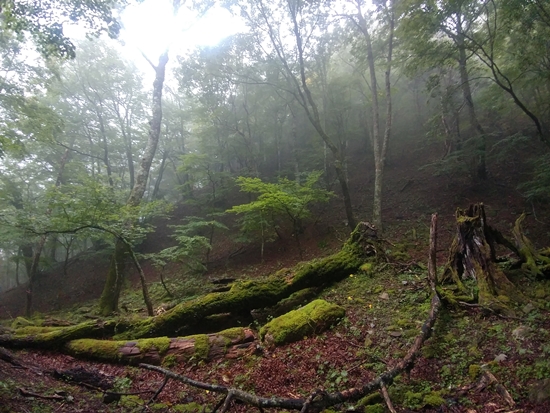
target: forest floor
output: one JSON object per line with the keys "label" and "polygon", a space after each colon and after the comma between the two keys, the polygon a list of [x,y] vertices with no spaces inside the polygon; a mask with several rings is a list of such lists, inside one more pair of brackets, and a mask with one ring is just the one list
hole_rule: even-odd
{"label": "forest floor", "polygon": [[[318,336],[237,360],[222,359],[208,363],[198,362],[173,367],[174,371],[197,380],[236,387],[261,396],[306,397],[317,389],[335,391],[363,384],[392,367],[405,355],[427,314],[429,305],[426,271],[430,214],[439,212],[438,263],[443,264],[455,230],[454,214],[457,207],[466,208],[470,203],[485,202],[489,222],[508,236],[514,220],[523,212],[530,213],[525,223],[525,233],[539,247],[550,245],[548,227],[550,208],[528,202],[515,187],[531,173],[528,165],[514,160],[494,164],[488,181],[475,183],[461,175],[438,175],[419,166],[440,157],[439,148],[435,147],[396,151],[388,164],[384,197],[385,237],[399,258],[371,273],[358,273],[320,293],[322,298],[346,308],[346,318],[333,329]],[[478,307],[461,306],[443,311],[429,340],[409,376],[400,376],[388,390],[397,412],[522,412],[545,413],[550,411],[550,402],[535,403],[528,401],[535,385],[550,376],[550,324],[549,312],[550,284],[546,281],[521,280],[517,284],[538,305],[518,309],[514,318],[485,313]],[[134,367],[120,366],[81,360],[62,354],[36,350],[15,352],[21,368],[0,360],[0,412],[192,412],[211,411],[221,397],[171,380],[152,403],[145,405],[164,380],[161,374]],[[339,199],[315,212],[316,222],[309,226],[302,240],[302,259],[291,237],[268,245],[262,262],[258,245],[241,248],[233,241],[234,233],[220,236],[214,248],[210,271],[203,277],[179,277],[176,266],[166,270],[167,285],[177,293],[195,296],[211,288],[210,280],[226,277],[241,278],[261,277],[279,268],[292,266],[299,261],[328,255],[339,249],[349,233]],[[94,300],[99,296],[108,262],[106,257],[93,256],[74,260],[65,276],[59,272],[46,275],[37,288],[37,318],[84,320],[94,316]],[[102,392],[56,380],[51,372],[76,367],[98,372],[112,379],[117,391],[138,394],[124,396],[117,402],[104,404]],[[360,169],[348,172],[358,219],[370,217],[373,177],[367,164]],[[0,318],[7,323],[21,313],[24,306],[24,287],[0,295]],[[143,253],[169,244],[167,223],[160,222],[141,248]],[[143,314],[139,293],[129,288],[120,303],[130,314]],[[385,402],[375,398],[367,408],[358,403],[339,406],[337,411],[384,412]],[[156,307],[166,300],[155,270],[145,263]],[[483,369],[489,369],[499,383],[482,386]],[[190,213],[188,207],[180,207],[171,223]],[[503,387],[516,403],[512,406],[499,392]],[[230,411],[251,411],[250,407],[235,405]],[[25,392],[36,393],[34,397],[24,396]],[[40,398],[53,395],[56,399]]]}

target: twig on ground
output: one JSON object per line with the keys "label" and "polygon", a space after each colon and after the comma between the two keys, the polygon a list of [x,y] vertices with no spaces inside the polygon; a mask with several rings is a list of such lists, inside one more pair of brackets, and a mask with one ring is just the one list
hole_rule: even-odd
{"label": "twig on ground", "polygon": [[160,394],[164,388],[167,383],[169,379],[166,375],[163,381],[160,386],[151,398],[146,404],[143,409],[142,412],[146,412],[145,411],[148,405],[152,403]]}
{"label": "twig on ground", "polygon": [[32,397],[51,400],[56,400],[63,401],[67,398],[63,396],[58,394],[50,395],[43,395],[33,392],[27,390],[23,388],[18,388],[20,394],[25,397]]}
{"label": "twig on ground", "polygon": [[382,382],[380,386],[381,391],[388,408],[389,409],[391,413],[397,413],[392,403],[390,398],[386,387],[384,383]]}

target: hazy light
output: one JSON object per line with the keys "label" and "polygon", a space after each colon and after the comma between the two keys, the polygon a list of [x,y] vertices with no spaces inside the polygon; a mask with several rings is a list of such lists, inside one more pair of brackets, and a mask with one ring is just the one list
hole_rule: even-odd
{"label": "hazy light", "polygon": [[180,9],[178,15],[174,16],[172,6],[172,1],[162,0],[147,0],[142,3],[130,6],[122,13],[123,30],[121,34],[121,40],[127,45],[138,49],[144,53],[152,59],[156,59],[168,47],[173,54],[182,54],[189,50],[198,46],[211,46],[217,44],[226,37],[244,30],[244,24],[232,15],[225,9],[218,7],[213,7],[203,16],[198,16],[196,12],[184,7]]}

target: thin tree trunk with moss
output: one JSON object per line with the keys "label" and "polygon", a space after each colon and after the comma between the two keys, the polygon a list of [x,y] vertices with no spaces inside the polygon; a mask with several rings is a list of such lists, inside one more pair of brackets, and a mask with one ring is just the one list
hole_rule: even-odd
{"label": "thin tree trunk with moss", "polygon": [[[168,52],[166,51],[160,56],[158,65],[154,65],[150,62],[155,71],[155,78],[153,86],[152,117],[150,124],[149,137],[147,145],[141,161],[135,184],[130,194],[127,205],[133,207],[139,206],[145,193],[151,165],[157,148],[160,135],[162,116],[162,94],[165,76],[165,72],[168,59]],[[111,264],[100,300],[100,311],[102,315],[107,315],[118,310],[118,303],[124,280],[124,272],[127,249],[122,241],[118,239],[115,246],[115,251],[111,260]],[[133,222],[126,222],[125,225],[129,230],[135,223]],[[146,286],[142,285],[145,293]]]}

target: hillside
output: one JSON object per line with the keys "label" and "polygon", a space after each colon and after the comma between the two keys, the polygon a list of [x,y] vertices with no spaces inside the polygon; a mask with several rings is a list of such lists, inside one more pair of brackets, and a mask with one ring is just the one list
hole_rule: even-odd
{"label": "hillside", "polygon": [[[346,308],[346,318],[329,332],[242,359],[223,359],[208,363],[197,361],[173,367],[174,371],[197,380],[231,386],[263,396],[305,397],[320,388],[330,392],[360,385],[396,365],[411,346],[429,307],[429,291],[425,283],[430,215],[439,212],[438,264],[443,264],[455,230],[454,209],[483,201],[491,224],[508,236],[515,220],[523,211],[529,214],[524,224],[525,233],[539,247],[550,245],[546,223],[550,218],[550,209],[544,204],[527,202],[516,187],[530,177],[529,152],[536,153],[536,145],[525,149],[526,157],[491,163],[488,181],[473,183],[469,178],[458,175],[438,175],[422,166],[441,157],[439,145],[414,148],[403,145],[393,148],[386,176],[384,214],[387,224],[383,236],[401,258],[370,272],[359,272],[323,291],[319,297]],[[397,412],[548,412],[550,403],[530,401],[529,394],[540,380],[548,377],[550,369],[547,359],[550,325],[544,300],[550,296],[547,283],[522,280],[520,284],[524,294],[538,298],[538,306],[505,318],[473,306],[464,306],[443,311],[429,340],[410,375],[400,376],[388,391]],[[100,392],[58,381],[51,376],[51,371],[79,367],[108,376],[122,392],[156,391],[162,383],[162,375],[135,368],[78,360],[66,355],[37,350],[28,350],[15,354],[26,368],[21,369],[0,360],[0,411],[114,412],[119,411],[200,412],[205,405],[212,409],[219,400],[215,395],[169,381],[155,401],[146,408],[141,407],[152,393],[124,396],[118,405],[103,404]],[[66,278],[56,273],[46,274],[37,287],[36,309],[52,321],[64,318],[81,321],[94,316],[93,302],[100,294],[109,256],[83,256],[71,264]],[[294,266],[300,259],[290,236],[270,244],[261,263],[258,246],[236,244],[234,231],[215,239],[210,270],[204,277],[208,280],[226,277],[242,279],[261,278],[277,269]],[[339,198],[315,212],[316,221],[307,228],[303,243],[303,260],[326,256],[340,249],[349,234]],[[359,170],[348,171],[357,217],[367,220],[370,215],[372,176],[372,165],[365,163]],[[182,204],[168,222],[160,222],[141,248],[143,253],[169,244],[167,225],[196,212]],[[0,317],[7,324],[23,311],[24,291],[22,287],[0,295]],[[213,287],[201,279],[176,280],[178,268],[173,266],[164,274],[174,288],[179,282],[188,295],[196,295]],[[384,412],[385,401],[376,397],[361,404],[343,404],[336,411]],[[122,301],[131,313],[142,314],[139,293],[129,290]],[[52,396],[54,389],[62,389],[73,398],[71,402],[64,396],[58,399],[26,398],[19,389]],[[158,282],[158,273],[146,263],[144,267],[150,283]],[[153,289],[156,307],[162,304],[163,290],[156,284]],[[499,383],[484,383],[482,371],[488,368]],[[508,391],[516,404],[511,406],[498,390],[502,387]],[[234,404],[229,411],[249,411],[249,407]],[[130,278],[137,285],[135,274]]]}

